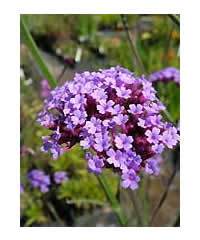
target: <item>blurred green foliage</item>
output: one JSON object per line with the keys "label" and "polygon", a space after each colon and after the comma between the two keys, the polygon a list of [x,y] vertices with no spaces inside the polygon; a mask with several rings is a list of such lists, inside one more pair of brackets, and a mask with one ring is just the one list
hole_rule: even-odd
{"label": "blurred green foliage", "polygon": [[[87,164],[84,158],[84,153],[78,145],[74,146],[71,150],[65,153],[54,162],[49,154],[40,153],[41,142],[40,137],[48,134],[48,130],[43,129],[36,121],[37,114],[42,108],[43,102],[40,96],[40,81],[42,78],[38,72],[26,50],[21,47],[21,61],[26,77],[22,77],[20,82],[21,106],[20,111],[21,119],[21,123],[20,127],[21,131],[21,159],[20,163],[21,178],[24,184],[25,190],[25,194],[21,194],[21,214],[26,217],[25,224],[27,226],[37,223],[41,224],[48,221],[48,215],[44,210],[45,201],[39,192],[31,189],[27,181],[26,175],[29,170],[33,168],[41,169],[50,174],[58,170],[66,171],[70,180],[66,182],[54,189],[57,199],[61,201],[66,199],[74,201],[73,207],[89,209],[94,205],[98,205],[98,201],[104,204],[106,200],[105,196],[95,176],[87,171]],[[52,43],[52,47],[56,52],[59,48],[63,55],[74,57],[79,46],[83,51],[81,60],[84,64],[85,70],[95,70],[116,65],[120,65],[133,71],[137,74],[138,71],[132,66],[134,61],[129,43],[124,32],[120,15],[49,15],[31,15],[25,15],[25,17],[29,28],[34,35],[41,34],[47,36],[53,36],[55,40]],[[144,64],[145,69],[148,74],[161,69],[167,66],[173,66],[179,68],[180,64],[178,53],[180,38],[179,33],[170,20],[166,15],[127,15],[130,30],[137,47],[140,56]],[[180,119],[180,88],[174,83],[167,84],[159,83],[156,87],[158,91],[158,95],[165,105],[175,123]],[[117,175],[106,169],[106,176],[110,179],[112,190],[116,193],[118,181]],[[90,51],[91,47],[101,49],[100,53],[105,55],[105,58],[100,59]]]}

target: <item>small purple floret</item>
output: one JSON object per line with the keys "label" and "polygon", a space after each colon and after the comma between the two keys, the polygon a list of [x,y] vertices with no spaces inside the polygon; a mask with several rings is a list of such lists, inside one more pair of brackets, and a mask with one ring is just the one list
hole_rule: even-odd
{"label": "small purple floret", "polygon": [[54,181],[56,184],[60,184],[65,181],[68,181],[68,176],[67,178],[66,172],[62,171],[57,171],[55,172],[54,173]]}

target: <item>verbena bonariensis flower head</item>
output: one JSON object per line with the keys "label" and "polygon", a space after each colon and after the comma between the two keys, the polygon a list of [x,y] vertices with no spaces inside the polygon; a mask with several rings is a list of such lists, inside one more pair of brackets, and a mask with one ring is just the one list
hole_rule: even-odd
{"label": "verbena bonariensis flower head", "polygon": [[[163,121],[159,111],[166,109],[156,96],[156,90],[152,87],[152,83],[146,80],[144,76],[140,78],[136,77],[128,70],[118,66],[96,72],[85,72],[80,74],[76,74],[73,82],[66,82],[63,86],[53,89],[45,102],[44,108],[39,114],[38,122],[45,128],[52,130],[52,134],[48,136],[43,136],[43,145],[41,150],[45,152],[50,151],[54,160],[78,142],[86,152],[86,158],[88,161],[88,170],[96,175],[101,174],[103,168],[112,168],[115,172],[119,172],[122,178],[122,187],[126,188],[137,189],[139,180],[139,172],[144,170],[147,174],[158,174],[159,171],[158,164],[160,160],[159,155],[164,151],[165,147],[172,148],[176,145],[179,140],[179,136],[176,128],[169,123]],[[88,151],[92,150],[93,154]]]}
{"label": "verbena bonariensis flower head", "polygon": [[51,184],[49,175],[45,175],[45,173],[44,172],[40,170],[35,169],[33,170],[28,173],[28,178],[30,182],[32,187],[35,188],[39,188],[41,192],[43,192],[44,193],[49,191],[49,185]]}
{"label": "verbena bonariensis flower head", "polygon": [[154,83],[159,82],[157,81],[168,82],[173,81],[179,85],[180,85],[180,71],[177,69],[173,67],[169,67],[165,68],[156,72],[152,73],[149,78],[150,81]]}
{"label": "verbena bonariensis flower head", "polygon": [[54,181],[56,184],[60,184],[65,181],[68,181],[68,176],[67,178],[66,172],[62,171],[57,171],[55,172],[54,173]]}

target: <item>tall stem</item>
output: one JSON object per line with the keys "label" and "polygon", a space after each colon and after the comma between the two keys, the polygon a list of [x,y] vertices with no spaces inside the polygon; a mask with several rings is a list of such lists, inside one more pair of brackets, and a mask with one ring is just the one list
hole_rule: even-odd
{"label": "tall stem", "polygon": [[131,49],[136,60],[137,64],[140,69],[141,72],[144,73],[145,73],[144,65],[143,64],[137,51],[137,49],[131,38],[131,34],[130,34],[128,22],[126,16],[123,14],[120,15],[123,23],[124,28],[126,32],[129,43],[130,43]]}
{"label": "tall stem", "polygon": [[139,225],[139,226],[143,226],[145,225],[144,222],[143,217],[141,211],[141,206],[138,205],[140,205],[136,196],[134,192],[135,191],[129,190],[127,191],[129,191],[129,195],[133,204],[135,209],[135,213],[137,217]]}
{"label": "tall stem", "polygon": [[56,82],[53,76],[48,69],[36,45],[36,44],[33,39],[25,23],[24,17],[25,16],[21,15],[20,20],[20,28],[23,38],[23,39],[25,43],[32,55],[34,59],[37,63],[39,66],[41,71],[44,76],[48,81],[52,89],[56,87]]}
{"label": "tall stem", "polygon": [[166,199],[169,191],[169,189],[176,175],[178,169],[179,169],[180,162],[179,159],[176,163],[176,166],[175,166],[173,171],[169,179],[168,183],[164,192],[163,195],[162,195],[160,200],[154,211],[151,219],[150,225],[151,227],[158,213]]}
{"label": "tall stem", "polygon": [[123,227],[127,226],[127,221],[125,217],[126,216],[123,216],[120,206],[120,205],[115,196],[111,190],[104,175],[102,174],[96,177],[98,178],[100,184],[102,187],[108,200],[110,203],[111,207],[113,211],[116,215],[119,221],[121,226]]}

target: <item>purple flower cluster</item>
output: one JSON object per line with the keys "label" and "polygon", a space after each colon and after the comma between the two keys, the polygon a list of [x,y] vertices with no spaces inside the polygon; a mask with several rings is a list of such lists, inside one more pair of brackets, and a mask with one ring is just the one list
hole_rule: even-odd
{"label": "purple flower cluster", "polygon": [[44,127],[52,131],[52,134],[43,137],[43,145],[41,150],[45,152],[50,151],[55,159],[78,142],[86,152],[86,158],[88,161],[88,170],[96,175],[101,174],[103,168],[113,168],[115,172],[119,172],[122,180],[122,187],[127,188],[136,189],[140,180],[138,175],[142,170],[149,174],[157,174],[159,170],[158,166],[159,160],[159,155],[163,152],[165,147],[172,148],[176,145],[179,140],[179,136],[176,128],[169,123],[163,121],[159,111],[166,109],[156,96],[156,90],[152,87],[152,83],[146,80],[144,76],[139,78],[134,76],[131,71],[118,66],[96,72],[86,72],[75,75],[73,82],[66,82],[63,86],[58,87],[51,91],[42,110],[39,114],[38,122]]}
{"label": "purple flower cluster", "polygon": [[41,97],[44,98],[45,98],[49,95],[51,88],[47,80],[46,79],[42,79],[41,84],[42,91],[41,92]]}
{"label": "purple flower cluster", "polygon": [[30,182],[32,187],[35,188],[39,188],[41,192],[43,192],[44,193],[49,191],[50,179],[49,175],[45,175],[43,171],[35,169],[33,170],[32,171],[28,173],[28,178]]}
{"label": "purple flower cluster", "polygon": [[[33,188],[39,188],[42,193],[45,193],[49,191],[49,188],[51,184],[50,175],[46,175],[43,171],[36,169],[34,169],[29,172],[27,176],[30,183]],[[60,184],[65,181],[68,181],[68,179],[67,175],[65,171],[55,171],[53,175],[53,179],[55,184]],[[20,182],[20,193],[22,193],[24,192],[24,188],[22,182]]]}
{"label": "purple flower cluster", "polygon": [[68,176],[67,178],[66,172],[62,171],[57,171],[55,172],[54,173],[54,181],[56,184],[60,184],[64,181],[68,181]]}
{"label": "purple flower cluster", "polygon": [[164,82],[168,82],[173,81],[179,85],[180,85],[180,71],[177,69],[173,67],[167,67],[167,68],[160,70],[151,74],[149,78],[149,80],[153,83],[160,81]]}

